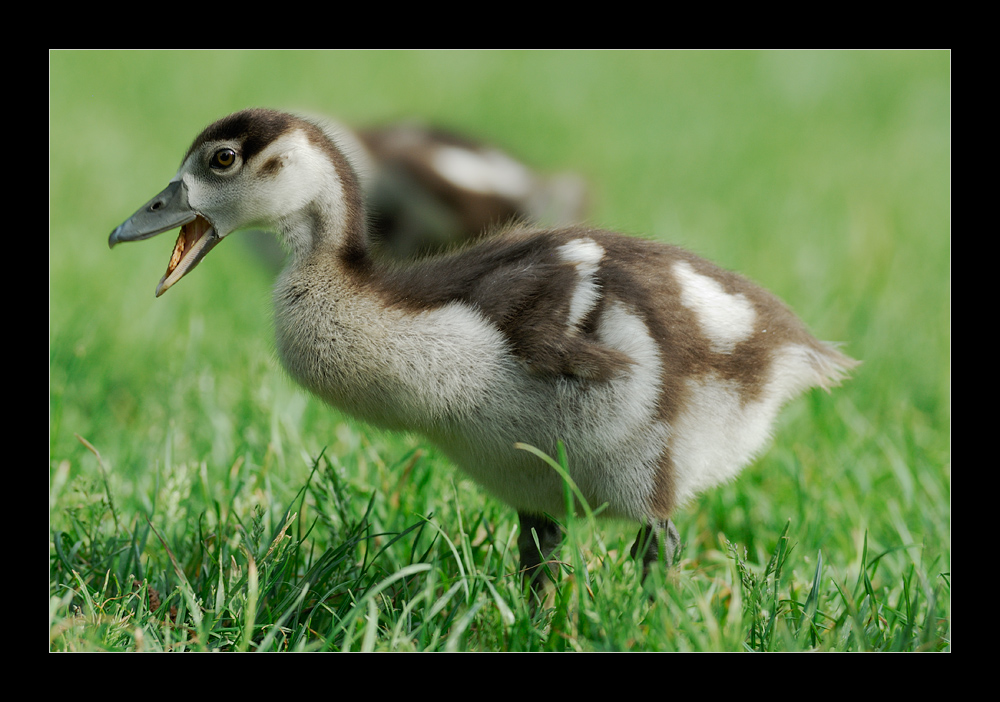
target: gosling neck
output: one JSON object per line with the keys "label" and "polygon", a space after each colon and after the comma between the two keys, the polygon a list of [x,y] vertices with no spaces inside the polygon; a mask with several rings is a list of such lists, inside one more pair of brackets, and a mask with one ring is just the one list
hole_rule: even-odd
{"label": "gosling neck", "polygon": [[306,131],[306,137],[316,146],[320,147],[331,167],[311,174],[318,182],[306,184],[302,191],[312,192],[312,198],[304,206],[277,221],[278,233],[290,251],[292,265],[300,265],[314,256],[333,256],[352,265],[366,268],[370,265],[364,197],[360,187],[358,177],[348,159],[317,127]]}

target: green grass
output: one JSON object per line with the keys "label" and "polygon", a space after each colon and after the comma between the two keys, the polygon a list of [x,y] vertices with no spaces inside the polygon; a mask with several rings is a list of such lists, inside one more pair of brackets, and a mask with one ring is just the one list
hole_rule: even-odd
{"label": "green grass", "polygon": [[[381,53],[57,52],[50,54],[50,646],[52,650],[883,651],[950,651],[950,54],[943,52]],[[865,361],[845,387],[800,398],[782,413],[771,449],[732,483],[710,491],[675,515],[683,546],[676,572],[641,585],[628,553],[635,526],[571,520],[553,607],[531,613],[519,595],[514,514],[459,474],[421,438],[382,433],[346,419],[293,386],[273,359],[268,274],[238,242],[226,242],[168,294],[155,300],[152,292],[168,261],[172,236],[107,251],[107,234],[166,183],[194,135],[209,121],[248,104],[307,110],[363,125],[413,115],[495,140],[541,169],[579,171],[593,186],[593,223],[678,244],[750,276],[783,297],[822,338],[845,341],[847,352]]]}

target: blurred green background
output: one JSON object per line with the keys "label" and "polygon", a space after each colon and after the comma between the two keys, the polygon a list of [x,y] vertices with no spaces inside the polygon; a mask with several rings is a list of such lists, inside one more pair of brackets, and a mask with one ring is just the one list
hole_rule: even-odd
{"label": "blurred green background", "polygon": [[[257,105],[324,114],[356,127],[414,117],[496,142],[543,172],[570,170],[585,176],[592,191],[591,224],[679,244],[754,279],[783,297],[822,339],[846,342],[845,351],[865,362],[846,386],[793,405],[778,428],[776,445],[809,446],[815,426],[844,445],[829,473],[809,477],[817,512],[828,508],[862,531],[883,517],[887,501],[903,506],[884,531],[944,529],[936,537],[946,549],[950,532],[950,53],[939,51],[592,52],[344,51],[55,51],[50,56],[50,472],[60,465],[71,476],[96,472],[96,461],[74,436],[89,439],[115,474],[117,497],[125,506],[147,506],[161,468],[171,463],[200,465],[210,485],[242,459],[294,491],[308,471],[308,458],[325,448],[333,454],[359,442],[355,428],[296,388],[277,367],[271,334],[269,289],[272,277],[245,248],[227,241],[160,300],[152,293],[167,264],[174,235],[107,250],[109,232],[166,185],[192,139],[206,124],[234,110]],[[742,504],[737,492],[770,480],[766,467],[756,466],[713,499]],[[373,454],[403,450],[372,433]],[[764,499],[746,519],[769,518]],[[789,466],[778,447],[763,460]],[[780,476],[777,489],[804,489]],[[770,515],[780,526],[788,514]]]}

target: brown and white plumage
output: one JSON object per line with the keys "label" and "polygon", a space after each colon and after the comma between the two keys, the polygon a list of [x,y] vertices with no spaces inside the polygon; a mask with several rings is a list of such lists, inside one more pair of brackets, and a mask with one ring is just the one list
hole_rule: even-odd
{"label": "brown and white plumage", "polygon": [[357,145],[349,155],[359,158],[364,165],[363,188],[369,220],[368,237],[380,251],[397,258],[437,252],[472,239],[506,222],[519,221],[548,226],[574,224],[582,219],[587,197],[583,179],[571,173],[541,174],[498,147],[456,132],[407,121],[355,130],[353,136]]}
{"label": "brown and white plumage", "polygon": [[535,230],[515,226],[457,251],[405,264],[381,262],[370,254],[362,194],[349,162],[320,126],[301,118],[268,110],[247,110],[213,123],[194,141],[170,186],[111,234],[110,244],[140,239],[182,225],[175,254],[156,294],[162,294],[224,237],[242,227],[273,229],[292,253],[274,291],[277,350],[282,363],[296,381],[330,404],[378,426],[423,433],[486,489],[518,510],[524,531],[537,530],[543,553],[539,554],[529,534],[519,541],[525,566],[536,567],[556,543],[556,527],[545,515],[559,516],[565,508],[561,479],[549,466],[514,444],[526,443],[553,455],[560,440],[567,448],[571,476],[591,506],[607,505],[603,515],[638,521],[657,535],[649,547],[640,531],[643,562],[671,556],[677,536],[668,520],[674,509],[703,490],[735,476],[765,445],[780,405],[810,387],[835,385],[856,362],[814,338],[784,304],[762,288],[679,248],[589,228]]}
{"label": "brown and white plumage", "polygon": [[[453,248],[495,230],[499,226],[513,221],[548,226],[565,226],[582,221],[587,202],[587,189],[582,177],[571,173],[541,174],[498,146],[459,132],[408,120],[356,129],[328,121],[319,122],[354,164],[365,202],[368,242],[378,256],[404,260]],[[249,230],[240,235],[261,259],[279,271],[285,265],[285,253],[271,231]]]}

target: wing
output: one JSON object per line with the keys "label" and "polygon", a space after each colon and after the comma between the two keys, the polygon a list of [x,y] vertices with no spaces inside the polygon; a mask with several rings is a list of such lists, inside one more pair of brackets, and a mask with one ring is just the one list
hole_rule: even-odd
{"label": "wing", "polygon": [[531,374],[568,376],[596,380],[608,380],[632,362],[626,355],[601,343],[593,331],[605,304],[600,272],[604,249],[585,229],[522,232],[514,229],[476,243],[468,248],[394,269],[386,278],[385,290],[390,291],[387,303],[418,309],[429,309],[458,300],[472,306],[497,327],[509,342],[510,350]]}

